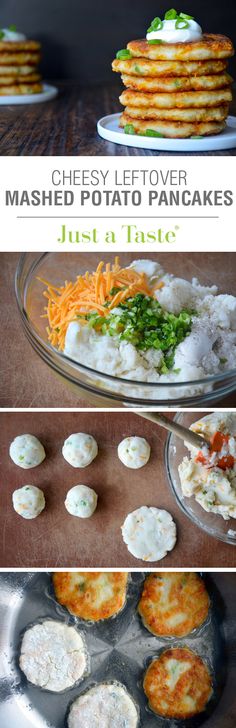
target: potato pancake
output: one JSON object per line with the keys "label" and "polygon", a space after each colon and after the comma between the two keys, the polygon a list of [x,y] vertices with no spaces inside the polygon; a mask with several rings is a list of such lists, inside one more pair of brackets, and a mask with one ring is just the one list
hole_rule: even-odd
{"label": "potato pancake", "polygon": [[14,85],[0,85],[0,96],[4,95],[24,95],[28,94],[28,95],[40,93],[42,92],[43,88],[41,83],[18,83]]}
{"label": "potato pancake", "polygon": [[227,104],[221,106],[197,109],[159,109],[151,107],[147,109],[145,108],[133,107],[129,106],[125,108],[125,114],[133,119],[146,120],[150,119],[157,120],[166,120],[188,122],[201,122],[216,121],[220,122],[225,120],[228,114],[229,105]]}
{"label": "potato pancake", "polygon": [[32,52],[39,51],[41,48],[41,43],[37,41],[28,40],[20,41],[11,41],[3,40],[5,41],[0,41],[0,55],[2,52],[18,52],[23,51]]}
{"label": "potato pancake", "polygon": [[[4,66],[4,65],[8,66],[14,64],[14,66],[28,65],[32,66],[36,65],[40,62],[41,58],[41,54],[37,52],[14,52],[0,51],[0,66]],[[5,43],[4,46],[5,48]]]}
{"label": "potato pancake", "polygon": [[183,719],[192,717],[202,712],[205,708],[213,692],[212,685],[212,678],[206,665],[198,654],[187,648],[174,648],[162,652],[161,656],[151,662],[145,674],[143,686],[149,703],[149,707],[156,713],[167,718],[176,718]]}
{"label": "potato pancake", "polygon": [[5,85],[3,86],[25,83],[35,83],[41,80],[41,75],[37,73],[23,74],[22,76],[21,74],[8,76],[4,75],[1,75],[1,69],[0,71],[0,86]]}
{"label": "potato pancake", "polygon": [[203,581],[197,574],[186,572],[182,573],[178,572],[156,572],[148,575],[145,580],[142,595],[138,607],[138,611],[146,628],[155,635],[160,636],[175,636],[181,637],[189,634],[204,622],[208,614],[210,603],[209,597]]}
{"label": "potato pancake", "polygon": [[194,136],[202,136],[220,133],[225,127],[225,121],[219,122],[202,122],[190,123],[178,121],[168,121],[162,120],[158,121],[154,120],[145,121],[138,119],[134,119],[125,113],[123,113],[120,118],[119,122],[119,126],[124,128],[127,125],[131,125],[133,128],[136,134],[151,136],[150,131],[157,132],[157,136],[162,136],[168,138],[188,138]]}
{"label": "potato pancake", "polygon": [[155,94],[145,93],[129,90],[131,89],[124,90],[119,98],[122,105],[127,106],[132,106],[150,108],[150,107],[165,108],[198,108],[212,106],[216,106],[228,103],[232,100],[232,93],[230,87],[213,91],[186,92],[172,93],[159,93]]}
{"label": "potato pancake", "polygon": [[0,64],[0,72],[1,76],[13,76],[17,79],[19,75],[27,76],[35,73],[35,68],[34,66],[26,65],[19,65],[17,66],[13,65],[1,66]]}
{"label": "potato pancake", "polygon": [[160,77],[179,76],[197,76],[218,74],[225,70],[227,66],[227,61],[222,61],[218,60],[185,62],[183,61],[154,61],[147,59],[140,58],[138,61],[135,59],[115,59],[112,64],[112,68],[114,72],[118,72],[134,76]]}
{"label": "potato pancake", "polygon": [[234,50],[232,41],[224,35],[216,34],[203,34],[201,40],[189,42],[169,43],[151,44],[145,39],[135,40],[128,43],[127,48],[135,58],[143,57],[152,60],[178,60],[186,61],[190,60],[201,61],[211,59],[217,59],[228,58],[234,55]]}
{"label": "potato pancake", "polygon": [[61,572],[53,574],[53,582],[56,598],[58,602],[67,608],[70,613],[83,619],[87,620],[98,621],[103,619],[107,619],[117,614],[123,607],[125,603],[127,586],[128,574],[119,572]]}
{"label": "potato pancake", "polygon": [[165,77],[155,78],[144,77],[138,78],[134,76],[123,74],[121,77],[124,85],[130,89],[146,92],[170,92],[196,90],[196,91],[207,90],[214,90],[228,86],[233,83],[233,78],[227,73],[223,73],[210,76],[191,77]]}

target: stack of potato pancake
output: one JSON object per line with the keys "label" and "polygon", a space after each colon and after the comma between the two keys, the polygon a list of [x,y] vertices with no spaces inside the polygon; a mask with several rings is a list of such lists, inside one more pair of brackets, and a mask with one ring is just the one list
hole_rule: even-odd
{"label": "stack of potato pancake", "polygon": [[120,119],[120,125],[126,133],[162,137],[183,138],[216,134],[224,129],[232,96],[231,87],[233,79],[227,72],[227,59],[235,53],[230,39],[222,35],[204,34],[200,40],[189,42],[168,43],[164,42],[152,43],[145,39],[131,41],[124,50],[118,52],[112,64],[113,71],[121,73],[121,77],[126,88],[120,96],[120,103],[126,107]]}
{"label": "stack of potato pancake", "polygon": [[41,80],[41,76],[38,71],[38,66],[41,56],[40,52],[41,46],[40,42],[30,40],[18,41],[10,41],[0,40],[0,96],[11,95],[36,94],[42,92],[43,88]]}

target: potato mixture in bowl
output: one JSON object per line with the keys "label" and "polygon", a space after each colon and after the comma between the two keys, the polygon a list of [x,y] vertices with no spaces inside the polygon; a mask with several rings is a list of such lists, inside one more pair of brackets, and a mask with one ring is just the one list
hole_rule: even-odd
{"label": "potato mixture in bowl", "polygon": [[[217,286],[205,286],[194,277],[191,282],[165,272],[158,262],[150,260],[134,260],[129,267],[122,268],[116,257],[114,263],[103,264],[101,260],[95,272],[89,271],[58,287],[53,282],[41,281],[48,286],[44,292],[47,302],[44,315],[47,320],[47,333],[51,345],[72,360],[103,374],[134,381],[167,385],[162,395],[167,397],[174,394],[167,386],[195,381],[232,370],[236,367],[236,298],[228,294],[218,294]],[[185,396],[193,394],[191,385]]]}

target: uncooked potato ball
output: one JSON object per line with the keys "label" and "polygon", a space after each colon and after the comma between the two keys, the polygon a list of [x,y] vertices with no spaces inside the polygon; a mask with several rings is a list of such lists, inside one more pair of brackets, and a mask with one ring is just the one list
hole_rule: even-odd
{"label": "uncooked potato ball", "polygon": [[45,499],[43,491],[36,486],[30,485],[26,485],[18,489],[13,492],[12,498],[14,510],[25,519],[32,519],[37,517],[42,511],[45,507]]}
{"label": "uncooked potato ball", "polygon": [[24,434],[16,437],[10,445],[9,452],[10,456],[14,463],[24,469],[28,469],[33,468],[41,464],[46,457],[44,448],[40,441],[34,435],[28,434]]}
{"label": "uncooked potato ball", "polygon": [[70,435],[65,441],[62,449],[62,453],[66,461],[71,465],[76,468],[83,468],[89,466],[96,457],[98,453],[98,448],[97,443],[93,436],[85,433],[79,432],[81,433],[75,433]]}
{"label": "uncooked potato ball", "polygon": [[119,443],[118,448],[118,456],[121,461],[126,467],[134,469],[138,469],[144,466],[148,461],[150,457],[150,446],[145,438],[134,436],[132,437],[128,437],[124,439]]}
{"label": "uncooked potato ball", "polygon": [[67,493],[65,502],[65,506],[67,510],[71,515],[76,516],[82,518],[87,518],[91,517],[96,509],[98,497],[95,491],[89,487],[85,485],[80,484],[71,488]]}

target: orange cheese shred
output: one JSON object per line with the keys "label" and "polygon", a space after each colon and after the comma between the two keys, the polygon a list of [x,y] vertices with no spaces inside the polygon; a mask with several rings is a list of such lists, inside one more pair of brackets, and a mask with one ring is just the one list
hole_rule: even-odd
{"label": "orange cheese shred", "polygon": [[150,287],[145,273],[139,273],[132,268],[120,268],[119,257],[116,256],[113,265],[107,263],[104,269],[104,261],[100,261],[95,272],[87,273],[77,276],[75,282],[67,281],[61,287],[55,286],[42,278],[37,279],[45,285],[46,289],[43,293],[47,301],[47,306],[43,309],[47,312],[42,315],[48,319],[47,335],[51,344],[60,350],[64,351],[65,337],[69,323],[78,319],[82,325],[87,323],[86,314],[97,312],[101,316],[108,316],[111,309],[123,302],[128,298],[140,293],[144,295],[153,296],[155,290],[165,285],[161,281],[155,284],[153,288]]}

